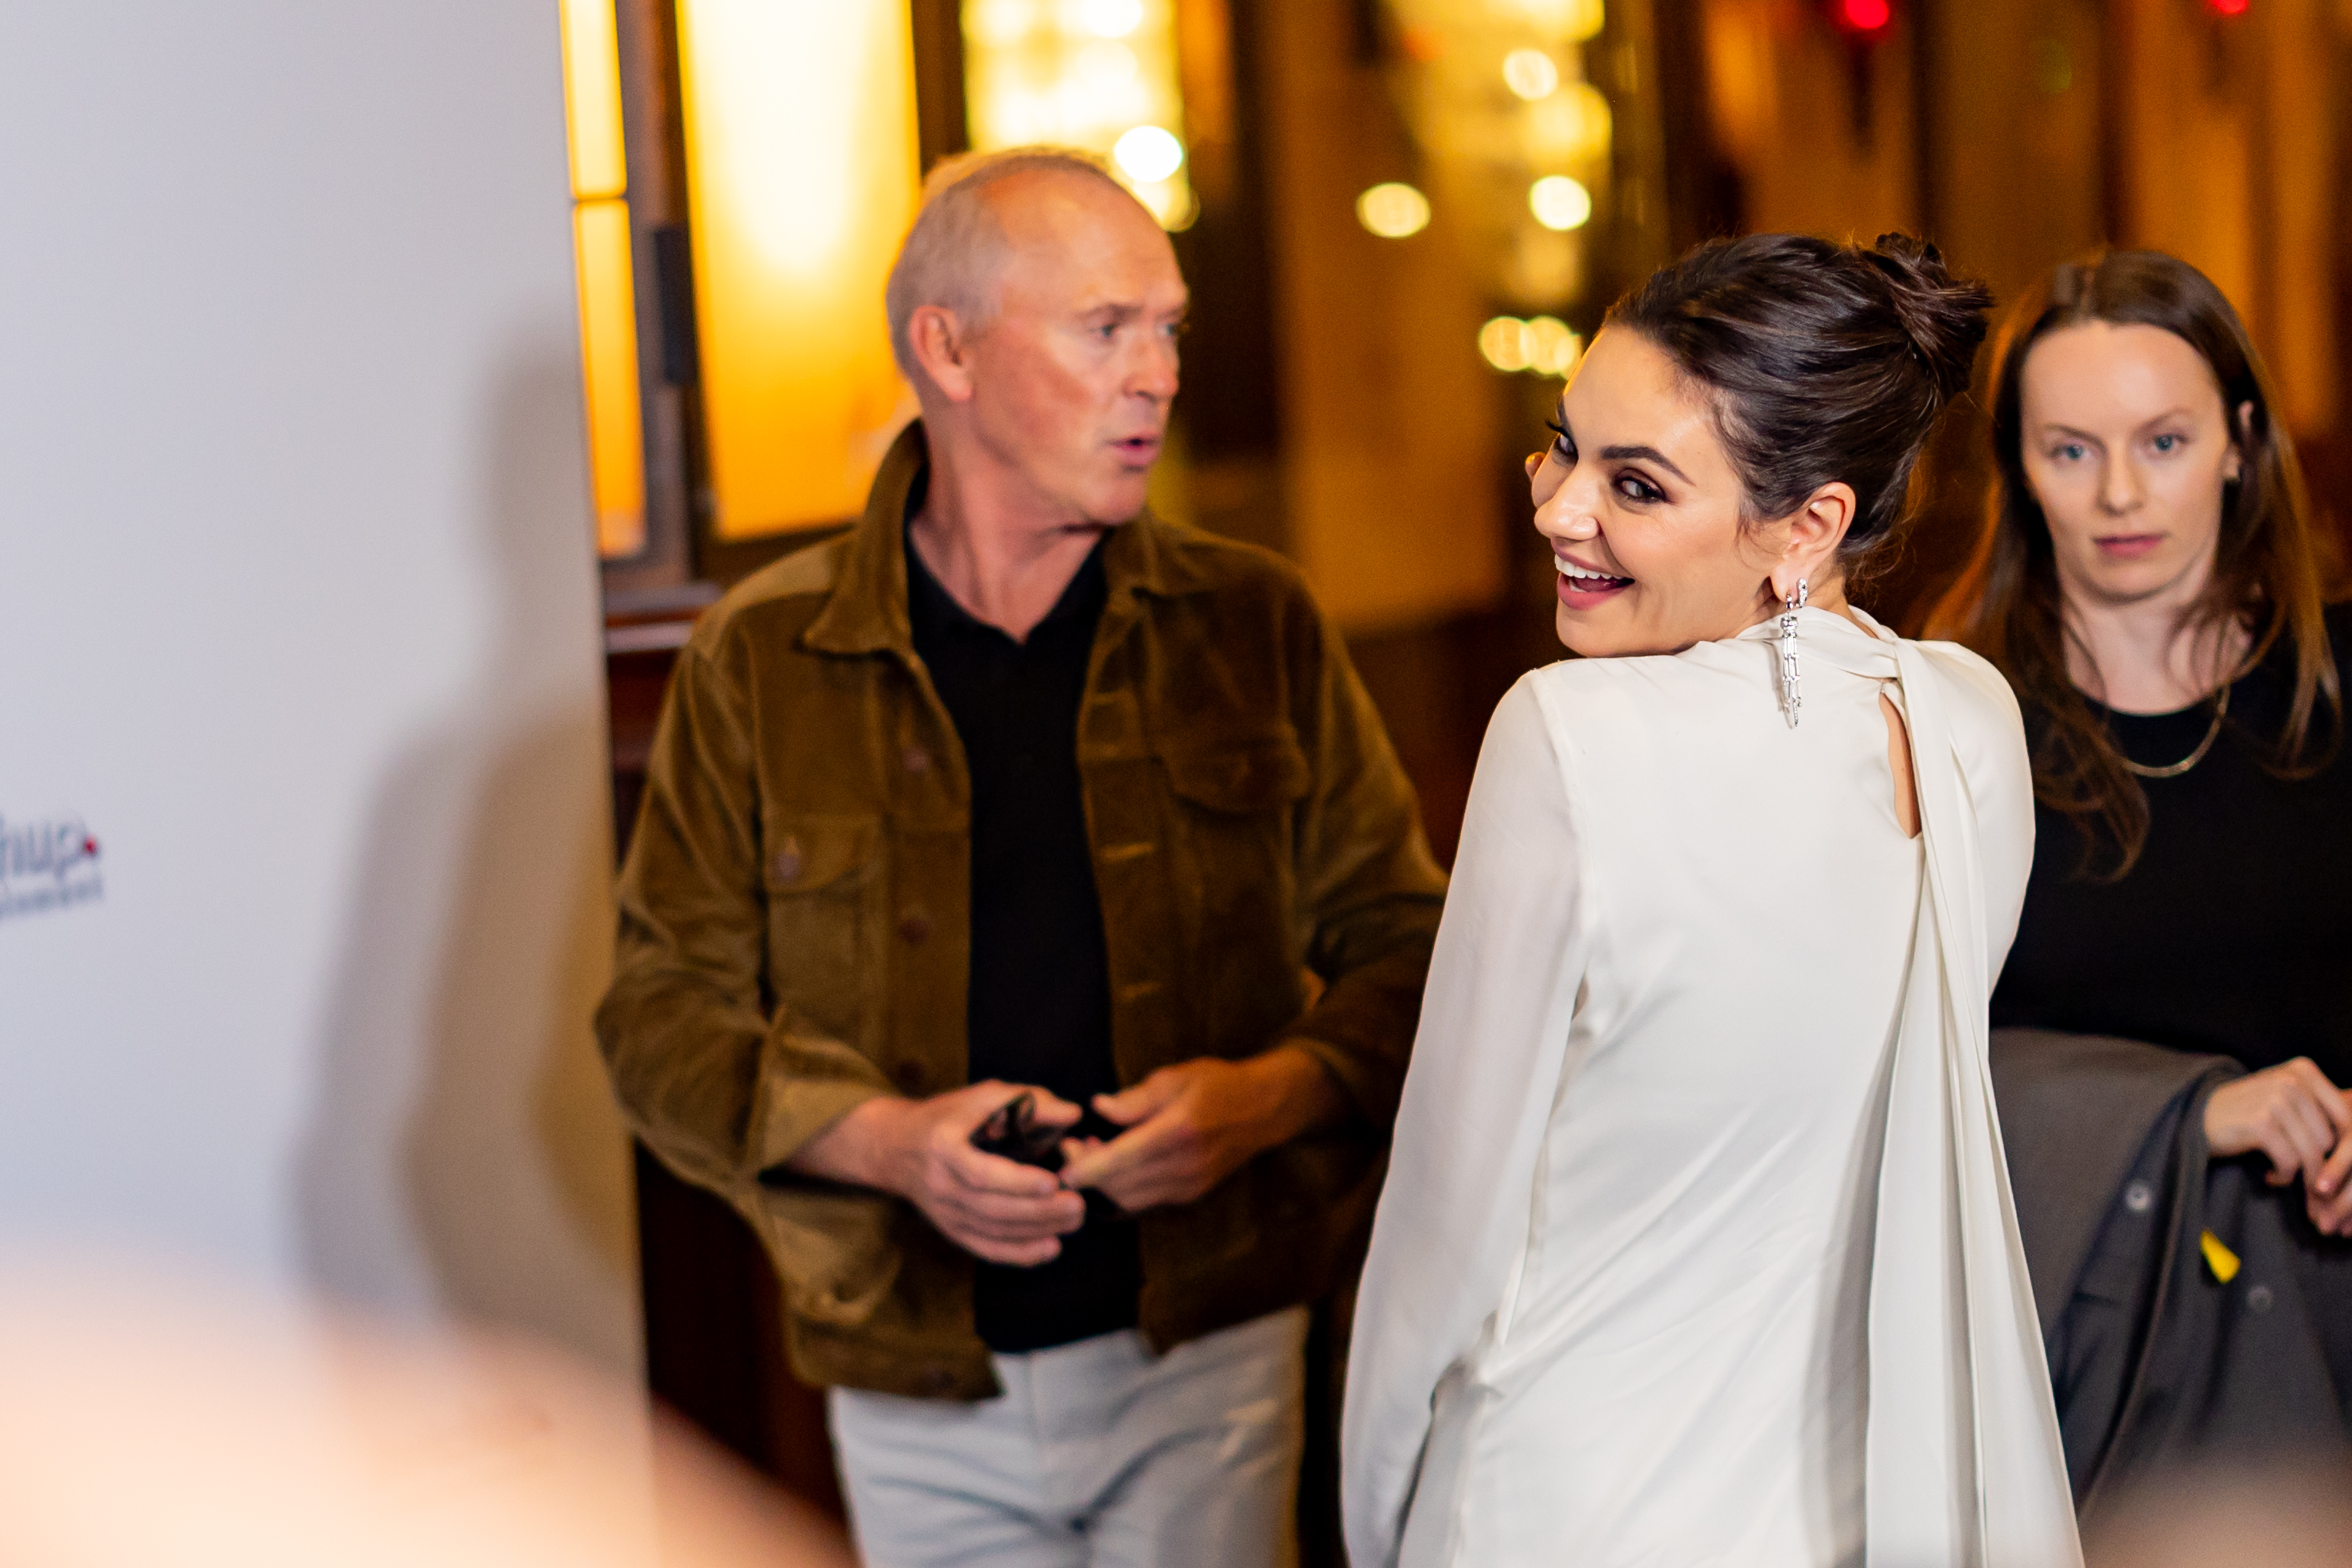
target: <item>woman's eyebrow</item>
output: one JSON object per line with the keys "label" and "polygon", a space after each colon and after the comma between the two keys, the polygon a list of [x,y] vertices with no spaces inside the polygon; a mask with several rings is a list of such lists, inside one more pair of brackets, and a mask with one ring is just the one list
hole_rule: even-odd
{"label": "woman's eyebrow", "polygon": [[1613,445],[1604,449],[1601,455],[1606,460],[1641,460],[1654,463],[1686,484],[1693,483],[1686,475],[1654,447],[1644,445]]}

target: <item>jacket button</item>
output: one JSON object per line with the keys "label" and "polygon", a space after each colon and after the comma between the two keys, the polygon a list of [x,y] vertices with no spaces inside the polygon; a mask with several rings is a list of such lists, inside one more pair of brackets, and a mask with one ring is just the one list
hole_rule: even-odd
{"label": "jacket button", "polygon": [[902,755],[903,765],[909,774],[920,775],[928,771],[931,763],[930,755],[919,745],[909,744],[904,749]]}
{"label": "jacket button", "polygon": [[919,1096],[925,1085],[926,1075],[922,1066],[913,1062],[901,1062],[893,1069],[891,1076],[901,1091],[911,1096]]}
{"label": "jacket button", "polygon": [[953,1372],[945,1366],[932,1365],[922,1370],[917,1380],[917,1385],[928,1397],[944,1397],[956,1391],[958,1381]]}
{"label": "jacket button", "polygon": [[899,922],[898,930],[903,938],[911,944],[919,944],[926,940],[932,931],[932,923],[927,913],[919,907],[906,910]]}

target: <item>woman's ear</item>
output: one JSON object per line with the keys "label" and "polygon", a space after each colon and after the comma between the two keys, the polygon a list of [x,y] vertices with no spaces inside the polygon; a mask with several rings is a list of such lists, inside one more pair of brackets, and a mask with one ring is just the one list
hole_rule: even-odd
{"label": "woman's ear", "polygon": [[2241,402],[2236,410],[2231,448],[2223,471],[2224,483],[2236,483],[2242,476],[2245,455],[2252,444],[2253,410],[2254,406],[2251,399]]}
{"label": "woman's ear", "polygon": [[1775,594],[1785,601],[1801,580],[1819,584],[1830,578],[1836,552],[1853,523],[1858,502],[1853,488],[1843,482],[1833,482],[1816,490],[1790,517],[1782,554],[1771,576]]}

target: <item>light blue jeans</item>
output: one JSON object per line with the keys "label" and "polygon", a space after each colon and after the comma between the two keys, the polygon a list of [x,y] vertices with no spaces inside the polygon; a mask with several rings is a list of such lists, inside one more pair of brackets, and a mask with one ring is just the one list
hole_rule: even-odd
{"label": "light blue jeans", "polygon": [[1273,1314],[1153,1355],[1131,1330],[1038,1352],[993,1358],[1004,1395],[971,1405],[835,1388],[828,1396],[835,1441],[860,1557],[869,1568],[1291,1568],[1297,1559],[1293,1516],[1303,1441],[1305,1308]]}

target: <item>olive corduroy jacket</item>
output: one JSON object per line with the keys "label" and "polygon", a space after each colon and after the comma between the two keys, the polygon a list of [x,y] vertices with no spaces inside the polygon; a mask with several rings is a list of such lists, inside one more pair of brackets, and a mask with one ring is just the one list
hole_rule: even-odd
{"label": "olive corduroy jacket", "polygon": [[[793,1176],[784,1164],[808,1140],[869,1096],[938,1094],[966,1083],[970,789],[957,733],[911,644],[903,521],[928,460],[919,423],[891,447],[857,527],[755,573],[706,613],[679,657],[656,733],[641,813],[621,879],[617,970],[596,1026],[624,1108],[638,1135],[676,1170],[727,1197],[763,1237],[784,1284],[786,1331],[795,1368],[810,1381],[929,1397],[984,1398],[998,1386],[972,1318],[972,1261],[902,1199]],[[1280,557],[1145,515],[1114,531],[1105,550],[1108,590],[1079,717],[1078,764],[1109,956],[1114,1064],[1123,1085],[1193,1057],[1246,1058],[1286,1040],[1314,1053],[1343,1088],[1353,1112],[1346,1126],[1264,1153],[1197,1202],[1141,1216],[1141,1332],[1159,1349],[1323,1294],[1370,1209],[1404,1071],[1444,886],[1422,834],[1412,793],[1337,634]]]}

